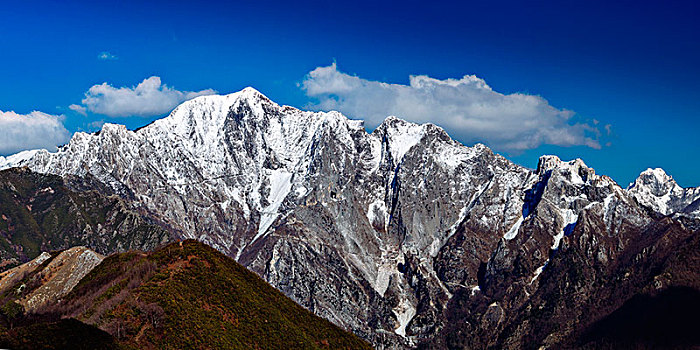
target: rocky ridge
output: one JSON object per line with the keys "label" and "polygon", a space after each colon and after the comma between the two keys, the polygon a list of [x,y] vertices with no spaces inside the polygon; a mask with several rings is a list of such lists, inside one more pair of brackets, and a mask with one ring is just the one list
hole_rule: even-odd
{"label": "rocky ridge", "polygon": [[18,304],[22,305],[26,312],[32,312],[47,304],[55,302],[70,292],[80,281],[86,275],[104,259],[104,257],[85,247],[74,247],[57,253],[53,256],[45,252],[35,259],[5,272],[0,277],[0,293],[5,292],[12,287],[16,290],[9,290],[10,294],[14,294],[21,297],[17,299]]}

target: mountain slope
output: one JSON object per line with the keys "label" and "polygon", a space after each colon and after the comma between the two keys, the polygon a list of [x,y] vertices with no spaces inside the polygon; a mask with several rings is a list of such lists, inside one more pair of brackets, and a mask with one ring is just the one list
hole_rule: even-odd
{"label": "mountain slope", "polygon": [[[514,248],[512,267],[494,277],[486,273],[482,287],[483,291],[476,294],[462,291],[453,297],[446,313],[448,326],[434,339],[421,345],[426,348],[488,348],[511,349],[560,348],[607,348],[611,344],[618,344],[610,348],[631,348],[646,349],[679,346],[687,347],[700,345],[693,332],[682,332],[683,327],[676,327],[676,339],[658,339],[649,334],[635,333],[636,337],[617,339],[607,331],[601,332],[601,324],[615,324],[620,330],[625,328],[618,322],[605,321],[606,317],[621,313],[653,313],[661,319],[683,319],[692,324],[697,324],[698,314],[656,308],[652,305],[640,304],[634,300],[655,300],[658,296],[683,294],[689,308],[700,303],[700,273],[700,224],[697,220],[677,221],[668,218],[654,219],[640,231],[621,222],[616,235],[602,235],[604,223],[594,214],[585,213],[571,233],[562,238],[559,249],[551,252],[546,265],[537,278],[518,278],[519,274],[527,273],[529,269],[524,266],[532,254],[524,247]],[[502,281],[500,276],[509,276],[508,280]]]}
{"label": "mountain slope", "polygon": [[[305,307],[381,345],[407,341],[407,328],[416,311],[418,290],[397,266],[421,265],[411,268],[421,280],[432,316],[449,298],[449,293],[434,272],[430,262],[470,211],[488,218],[477,225],[496,231],[483,238],[488,251],[518,218],[523,204],[517,190],[534,179],[530,171],[512,164],[480,144],[470,149],[450,139],[444,131],[433,125],[420,126],[390,117],[373,134],[367,134],[359,121],[352,121],[337,113],[311,113],[277,105],[251,88],[235,94],[198,98],[180,105],[171,115],[134,132],[115,125],[106,125],[98,135],[78,134],[59,153],[27,152],[8,158],[8,165],[26,165],[38,172],[63,175],[94,176],[120,194],[133,196],[137,205],[183,233],[185,237],[196,238],[236,258]],[[510,199],[484,196],[503,192],[515,195]],[[428,165],[432,173],[425,173],[415,165]],[[419,332],[433,333],[427,328]]]}
{"label": "mountain slope", "polygon": [[[551,279],[562,277],[551,267],[570,243],[587,231],[593,247],[586,247],[586,255],[601,261],[601,268],[609,268],[639,234],[654,232],[663,216],[676,223],[697,220],[695,189],[686,189],[666,212],[639,186],[625,190],[605,175],[598,175],[581,160],[566,162],[552,156],[542,157],[536,171],[518,166],[481,145],[466,148],[433,124],[417,125],[389,116],[372,134],[365,131],[361,121],[350,120],[336,112],[307,112],[276,104],[252,88],[231,95],[198,97],[179,106],[168,116],[136,131],[107,123],[98,134],[77,133],[70,143],[54,154],[43,151],[24,152],[0,161],[0,168],[21,165],[42,173],[96,178],[138,208],[177,230],[185,237],[199,239],[239,261],[304,307],[372,342],[378,348],[408,347],[442,341],[436,336],[450,331],[450,314],[480,315],[479,311],[459,308],[459,304],[486,303],[489,319],[501,314],[513,317]],[[527,337],[527,332],[496,335],[492,332],[513,332],[503,323],[497,327],[482,322],[468,335],[478,348],[490,344],[477,338],[480,330],[495,337]],[[563,339],[574,330],[564,329],[554,336]],[[698,230],[689,224],[687,232]]]}
{"label": "mountain slope", "polygon": [[71,317],[109,332],[120,344],[142,349],[155,348],[215,348],[248,349],[253,348],[276,349],[302,348],[317,349],[369,349],[369,345],[355,336],[316,316],[299,306],[251,272],[217,251],[199,242],[190,240],[168,245],[146,254],[135,252],[116,254],[108,257],[81,280],[75,288],[59,302],[48,304],[37,309],[38,317],[48,320],[59,317]]}
{"label": "mountain slope", "polygon": [[125,200],[115,195],[110,195],[111,190],[98,181],[88,177],[80,178],[68,176],[64,178],[53,175],[38,174],[25,168],[16,168],[0,171],[0,253],[3,269],[36,258],[42,252],[64,249],[80,245],[86,245],[103,254],[132,249],[150,249],[170,239],[171,234],[151,220],[133,210]]}

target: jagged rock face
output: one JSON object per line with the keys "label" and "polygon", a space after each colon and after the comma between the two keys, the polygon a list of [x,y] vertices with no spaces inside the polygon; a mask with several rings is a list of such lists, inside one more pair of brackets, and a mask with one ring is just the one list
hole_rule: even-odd
{"label": "jagged rock face", "polygon": [[[553,156],[543,157],[535,171],[518,166],[481,145],[464,147],[435,125],[415,125],[390,116],[370,135],[361,124],[336,113],[311,113],[276,104],[251,88],[230,95],[198,97],[178,107],[168,116],[134,132],[109,123],[96,135],[77,133],[69,144],[54,154],[43,151],[26,152],[4,159],[4,166],[25,165],[38,172],[95,177],[189,239],[194,237],[232,256],[305,307],[371,341],[377,348],[426,345],[450,329],[447,316],[466,304],[489,302],[467,312],[483,316],[471,330],[491,329],[503,331],[506,320],[537,291],[563,244],[581,230],[595,228],[591,240],[607,237],[623,250],[628,232],[639,232],[656,220],[639,203],[659,211],[607,177],[597,175],[580,160],[564,162]],[[609,262],[615,254],[602,248],[596,250],[596,259]]]}
{"label": "jagged rock face", "polygon": [[[700,233],[697,229],[697,221],[675,220],[668,218],[653,220],[640,230],[623,221],[617,226],[617,235],[607,235],[604,223],[596,212],[584,212],[572,233],[561,239],[559,248],[551,253],[548,263],[537,279],[531,279],[527,268],[509,270],[503,273],[511,278],[506,283],[486,276],[484,293],[470,294],[461,290],[451,299],[445,316],[447,326],[429,342],[421,344],[424,348],[487,348],[510,349],[563,348],[685,348],[697,343],[687,338],[697,338],[694,331],[681,334],[681,339],[664,339],[663,343],[651,345],[640,341],[646,335],[637,333],[636,337],[617,344],[609,339],[592,338],[588,335],[605,317],[623,306],[625,301],[641,296],[655,296],[670,291],[687,288],[700,291],[700,277],[697,272],[700,261]],[[515,253],[512,260],[526,262],[530,253],[523,249]],[[653,308],[650,304],[648,309],[639,306],[636,311],[643,314]],[[691,308],[700,302],[696,296],[687,306]],[[510,289],[503,293],[498,293],[498,289]],[[655,327],[662,329],[663,325],[657,323]],[[698,316],[692,315],[691,324]],[[670,309],[666,315],[674,315]]]}

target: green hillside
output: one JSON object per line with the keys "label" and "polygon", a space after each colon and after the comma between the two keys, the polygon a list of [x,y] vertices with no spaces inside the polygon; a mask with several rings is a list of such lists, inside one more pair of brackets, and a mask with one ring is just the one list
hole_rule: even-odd
{"label": "green hillside", "polygon": [[39,310],[47,320],[63,317],[73,317],[88,325],[96,326],[108,332],[121,346],[126,348],[203,349],[370,349],[369,345],[357,337],[314,315],[291,300],[230,258],[209,247],[192,239],[183,242],[170,244],[150,253],[129,252],[110,256],[88,274],[60,304],[55,304]]}

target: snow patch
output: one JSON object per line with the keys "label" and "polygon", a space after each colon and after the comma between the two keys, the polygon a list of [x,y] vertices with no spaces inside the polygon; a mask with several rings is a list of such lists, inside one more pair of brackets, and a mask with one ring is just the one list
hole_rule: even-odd
{"label": "snow patch", "polygon": [[520,227],[524,220],[523,216],[520,216],[516,222],[515,223],[503,237],[504,239],[509,240],[515,238],[518,232]]}
{"label": "snow patch", "polygon": [[309,191],[307,188],[302,185],[299,185],[295,188],[294,193],[297,198],[301,198],[306,195]]}
{"label": "snow patch", "polygon": [[603,205],[603,218],[604,222],[607,222],[607,218],[609,209],[611,203],[614,198],[614,194],[612,193],[610,194],[604,198]]}
{"label": "snow patch", "polygon": [[564,222],[562,229],[558,233],[554,238],[554,241],[551,247],[552,250],[558,249],[562,238],[565,236],[567,227],[572,224],[575,224],[577,221],[577,215],[572,209],[566,209],[561,212]]}
{"label": "snow patch", "polygon": [[383,200],[377,199],[368,206],[367,214],[366,215],[370,224],[382,226],[386,231],[386,226],[389,221],[389,216],[386,205]]}
{"label": "snow patch", "polygon": [[399,303],[396,308],[392,309],[399,323],[399,327],[395,329],[395,333],[405,338],[406,336],[406,328],[408,324],[416,314],[416,308],[406,300],[402,299]]}
{"label": "snow patch", "polygon": [[53,194],[56,192],[52,189],[53,188],[49,186],[49,187],[43,189],[38,192],[39,194],[46,193]]}
{"label": "snow patch", "polygon": [[425,134],[425,130],[423,126],[412,123],[406,122],[395,117],[388,117],[386,121],[392,123],[387,132],[389,139],[388,145],[391,153],[394,159],[397,163],[401,161],[405,154],[414,146],[419,143]]}
{"label": "snow patch", "polygon": [[291,180],[293,175],[294,174],[289,172],[279,169],[281,170],[271,170],[269,176],[270,191],[267,199],[270,204],[261,211],[261,216],[258,231],[256,235],[250,243],[254,242],[266,233],[267,231],[279,214],[278,209],[291,190],[292,184]]}
{"label": "snow patch", "polygon": [[465,162],[474,157],[477,152],[476,148],[461,147],[457,147],[451,144],[440,144],[437,149],[435,156],[435,159],[440,163],[445,165],[449,168],[453,169]]}
{"label": "snow patch", "polygon": [[385,293],[388,288],[391,276],[394,271],[394,265],[385,263],[379,266],[377,274],[377,277],[374,288],[376,292],[380,294],[383,298]]}
{"label": "snow patch", "polygon": [[549,261],[549,258],[545,263],[545,264],[537,268],[535,272],[533,277],[529,283],[531,286],[534,282],[539,276],[547,265]]}

